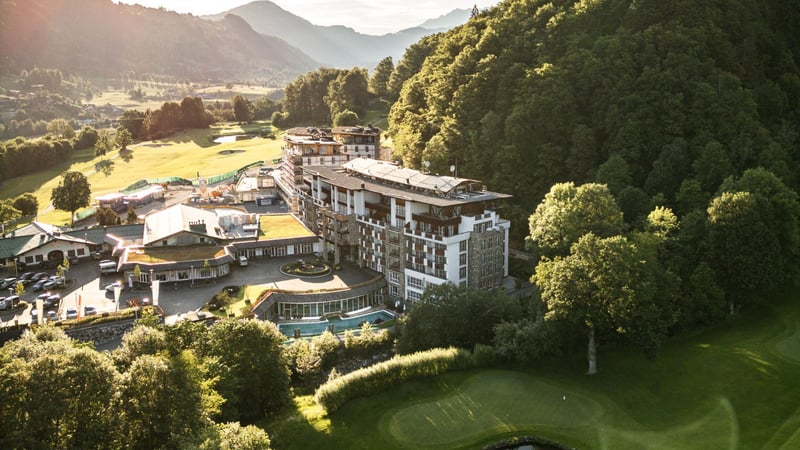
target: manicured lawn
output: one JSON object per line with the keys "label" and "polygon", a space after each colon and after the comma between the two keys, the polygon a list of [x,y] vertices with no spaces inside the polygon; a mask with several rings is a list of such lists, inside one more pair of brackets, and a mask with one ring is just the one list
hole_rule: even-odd
{"label": "manicured lawn", "polygon": [[148,248],[140,253],[128,253],[128,262],[155,264],[166,262],[213,259],[225,255],[225,250],[221,247],[210,246],[206,247],[183,247],[161,248]]}
{"label": "manicured lawn", "polygon": [[295,218],[289,214],[270,214],[270,215],[260,215],[258,239],[260,241],[298,237],[312,236],[313,234]]}
{"label": "manicured lawn", "polygon": [[[91,150],[84,150],[73,156],[71,163],[43,172],[9,180],[4,184],[0,198],[12,198],[23,192],[33,192],[39,201],[40,215],[38,220],[49,223],[58,224],[69,222],[69,213],[55,210],[41,212],[49,205],[52,188],[58,185],[61,173],[66,170],[79,171],[88,175],[93,197],[107,193],[119,191],[141,179],[150,179],[174,176],[188,178],[212,176],[228,172],[257,161],[268,161],[280,155],[281,139],[253,139],[221,144],[214,144],[209,136],[223,131],[228,134],[242,128],[235,124],[225,124],[215,128],[200,130],[191,130],[177,134],[166,139],[132,146],[132,157],[127,162],[118,156],[116,151],[106,156],[114,160],[114,169],[109,177],[94,171],[94,165],[104,158],[94,158]],[[264,127],[269,125],[260,122],[247,127]]]}
{"label": "manicured lawn", "polygon": [[746,312],[717,329],[670,341],[656,360],[647,360],[636,352],[600,349],[598,376],[583,376],[585,362],[582,355],[540,364],[543,368],[492,369],[453,373],[430,380],[408,383],[392,391],[371,398],[355,400],[329,417],[307,397],[299,397],[285,416],[264,425],[276,448],[398,448],[419,449],[478,448],[507,436],[532,434],[579,448],[629,449],[650,448],[701,449],[800,448],[800,316],[797,293],[782,304],[761,306],[759,310]]}

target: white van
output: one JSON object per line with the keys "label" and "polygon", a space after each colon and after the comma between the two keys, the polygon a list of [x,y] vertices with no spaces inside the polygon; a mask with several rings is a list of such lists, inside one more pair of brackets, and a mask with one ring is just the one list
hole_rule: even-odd
{"label": "white van", "polygon": [[105,274],[110,273],[116,273],[117,271],[117,263],[113,261],[104,261],[100,263],[99,262],[99,266],[100,272]]}
{"label": "white van", "polygon": [[242,255],[243,256],[239,256],[238,261],[239,266],[243,267],[248,266],[248,260],[246,256]]}

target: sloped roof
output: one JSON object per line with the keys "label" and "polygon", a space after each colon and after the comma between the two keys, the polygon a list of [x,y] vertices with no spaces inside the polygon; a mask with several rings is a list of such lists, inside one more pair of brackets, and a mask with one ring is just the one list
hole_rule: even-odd
{"label": "sloped roof", "polygon": [[178,204],[149,215],[145,219],[143,239],[143,244],[147,245],[176,234],[185,231],[214,238],[220,238],[225,237],[220,234],[217,215],[211,211],[183,204]]}

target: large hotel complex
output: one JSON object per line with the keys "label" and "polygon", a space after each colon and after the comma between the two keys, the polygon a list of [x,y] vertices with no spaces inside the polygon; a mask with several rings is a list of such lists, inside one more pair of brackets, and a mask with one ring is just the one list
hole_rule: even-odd
{"label": "large hotel complex", "polygon": [[[240,204],[188,202],[152,210],[140,223],[69,230],[37,222],[4,234],[0,240],[0,263],[54,268],[66,258],[83,259],[102,251],[112,258],[106,269],[120,275],[129,284],[157,281],[193,286],[227,276],[239,260],[294,256],[300,259],[315,255],[326,257],[334,268],[346,261],[361,269],[366,278],[339,292],[289,293],[277,291],[261,300],[254,310],[261,318],[276,320],[315,317],[336,312],[347,313],[383,303],[419,300],[426,286],[452,283],[477,289],[497,289],[508,275],[508,244],[510,223],[499,216],[496,203],[511,196],[490,191],[478,180],[424,173],[378,159],[380,148],[380,128],[367,127],[293,128],[284,133],[281,166],[259,170],[259,177],[236,202],[265,198],[267,190],[277,188],[291,211],[280,214],[251,213]],[[161,185],[153,185],[136,194],[107,194],[97,198],[98,205],[119,208],[130,204],[143,205],[165,196]]]}
{"label": "large hotel complex", "polygon": [[375,159],[379,148],[380,130],[370,126],[332,129],[296,128],[288,130],[284,137],[283,160],[278,184],[293,209],[310,229],[321,238],[328,253],[338,262],[346,260],[382,273],[388,282],[388,294],[398,299],[418,300],[426,286],[450,282],[475,288],[491,289],[500,287],[508,272],[508,235],[510,223],[500,218],[496,210],[497,201],[511,196],[486,190],[480,181],[449,176],[432,175]]}
{"label": "large hotel complex", "polygon": [[477,180],[425,174],[415,170],[399,167],[389,162],[370,159],[356,159],[342,164],[341,168],[323,167],[304,167],[304,178],[308,184],[299,190],[301,215],[307,226],[331,246],[335,259],[346,258],[384,274],[389,286],[389,295],[413,301],[419,299],[425,287],[450,282],[475,288],[491,289],[500,287],[504,277],[508,275],[508,235],[510,223],[500,218],[495,209],[496,201],[510,196],[489,191]]}

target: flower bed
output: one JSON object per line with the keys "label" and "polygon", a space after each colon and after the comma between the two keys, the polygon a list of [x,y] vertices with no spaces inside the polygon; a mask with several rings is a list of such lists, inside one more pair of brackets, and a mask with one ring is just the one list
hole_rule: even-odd
{"label": "flower bed", "polygon": [[283,274],[304,277],[315,277],[327,275],[331,272],[331,268],[328,264],[318,261],[314,261],[298,260],[298,261],[282,265],[280,269]]}

